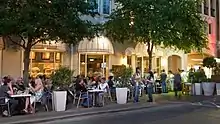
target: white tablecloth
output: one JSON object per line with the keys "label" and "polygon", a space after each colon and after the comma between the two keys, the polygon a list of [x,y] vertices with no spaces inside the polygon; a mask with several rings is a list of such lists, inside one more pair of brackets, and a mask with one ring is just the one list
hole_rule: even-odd
{"label": "white tablecloth", "polygon": [[30,94],[21,94],[17,95],[11,95],[10,97],[14,98],[19,97],[30,97],[32,95]]}
{"label": "white tablecloth", "polygon": [[89,90],[87,91],[92,93],[93,92],[104,92],[104,90],[94,89],[93,90]]}

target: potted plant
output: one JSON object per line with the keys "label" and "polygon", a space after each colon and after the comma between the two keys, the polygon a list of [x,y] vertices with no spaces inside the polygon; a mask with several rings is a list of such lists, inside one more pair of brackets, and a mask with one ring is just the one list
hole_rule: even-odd
{"label": "potted plant", "polygon": [[131,85],[130,80],[133,72],[132,68],[123,67],[121,70],[121,71],[120,75],[117,75],[116,79],[115,77],[116,85],[116,95],[117,103],[120,104],[126,104],[127,102],[127,97],[128,89]]}
{"label": "potted plant", "polygon": [[[204,93],[205,96],[209,96],[213,95],[214,90],[215,86],[215,82],[211,81],[210,77],[206,79],[202,82],[202,86]],[[203,59],[203,66],[208,68],[209,70],[209,72],[212,76],[212,69],[216,67],[217,65],[217,63],[214,57],[207,57]]]}
{"label": "potted plant", "polygon": [[206,75],[202,72],[200,71],[196,71],[198,72],[194,72],[190,73],[190,77],[189,78],[193,84],[192,86],[192,90],[194,95],[202,95],[202,84],[201,86],[202,80],[203,82],[206,78]]}
{"label": "potted plant", "polygon": [[60,67],[59,69],[55,70],[55,72],[51,75],[51,79],[53,82],[54,87],[55,85],[55,91],[53,91],[53,104],[55,111],[65,111],[66,109],[67,92],[66,88],[68,87],[71,82],[72,77],[73,73],[74,72],[67,67]]}
{"label": "potted plant", "polygon": [[212,81],[216,83],[216,91],[217,95],[220,95],[220,64],[216,64],[218,65],[214,68],[212,77],[211,78]]}
{"label": "potted plant", "polygon": [[214,92],[215,85],[215,81],[214,83],[210,78],[207,78],[206,80],[202,82],[202,86],[204,93],[205,96],[212,96]]}

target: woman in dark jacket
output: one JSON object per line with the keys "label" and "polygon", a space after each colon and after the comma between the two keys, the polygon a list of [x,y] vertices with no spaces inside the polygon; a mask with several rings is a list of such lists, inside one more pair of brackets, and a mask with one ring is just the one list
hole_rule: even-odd
{"label": "woman in dark jacket", "polygon": [[[175,96],[177,97],[178,96],[178,92],[181,91],[182,91],[182,87],[181,83],[182,79],[180,74],[178,71],[174,76],[174,86]],[[180,93],[179,96],[180,98]]]}
{"label": "woman in dark jacket", "polygon": [[84,98],[81,105],[85,107],[87,107],[91,105],[91,100],[87,92],[87,89],[85,83],[83,79],[79,79],[78,81],[80,82],[77,82],[75,88],[77,97],[79,97],[79,96],[81,92],[81,98]]}
{"label": "woman in dark jacket", "polygon": [[147,89],[148,97],[149,98],[147,102],[153,102],[153,94],[152,96],[153,92],[153,90],[154,84],[153,86],[154,80],[154,75],[152,71],[151,72],[150,70],[149,75],[146,80],[146,85]]}

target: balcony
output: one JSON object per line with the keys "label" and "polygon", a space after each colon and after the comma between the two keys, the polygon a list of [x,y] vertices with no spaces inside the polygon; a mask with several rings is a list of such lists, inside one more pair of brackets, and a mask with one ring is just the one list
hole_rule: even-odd
{"label": "balcony", "polygon": [[205,6],[204,7],[204,13],[205,15],[209,15],[209,8]]}
{"label": "balcony", "polygon": [[215,9],[211,8],[211,16],[214,17],[215,17]]}

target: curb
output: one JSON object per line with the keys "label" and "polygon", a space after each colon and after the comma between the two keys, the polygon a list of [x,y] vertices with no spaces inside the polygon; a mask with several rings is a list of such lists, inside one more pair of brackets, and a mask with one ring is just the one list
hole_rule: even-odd
{"label": "curb", "polygon": [[60,120],[72,118],[84,116],[88,116],[96,114],[97,115],[99,115],[109,113],[125,112],[128,111],[137,110],[146,108],[155,107],[157,106],[157,104],[153,104],[151,105],[147,105],[146,107],[146,105],[129,108],[117,109],[109,110],[105,111],[107,110],[104,110],[92,112],[86,112],[78,114],[72,114],[72,115],[70,114],[61,116],[46,118],[37,119],[33,120],[26,120],[14,122],[4,123],[7,124],[28,124],[33,123],[31,124],[38,123],[49,122],[51,121]]}

